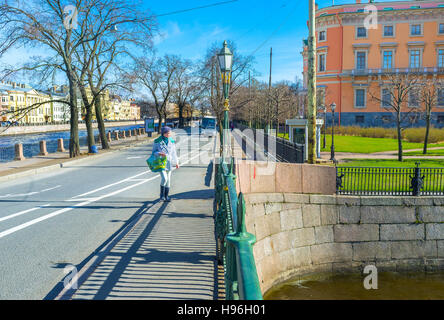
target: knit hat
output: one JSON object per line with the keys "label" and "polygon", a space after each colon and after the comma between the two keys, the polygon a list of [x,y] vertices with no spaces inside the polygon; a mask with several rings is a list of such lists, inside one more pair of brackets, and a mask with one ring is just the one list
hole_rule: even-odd
{"label": "knit hat", "polygon": [[171,128],[167,126],[163,127],[161,129],[161,134],[163,135],[171,131]]}

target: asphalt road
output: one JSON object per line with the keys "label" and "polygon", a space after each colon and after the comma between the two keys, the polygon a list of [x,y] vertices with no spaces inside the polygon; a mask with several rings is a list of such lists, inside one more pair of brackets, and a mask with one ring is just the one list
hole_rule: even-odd
{"label": "asphalt road", "polygon": [[[141,208],[152,206],[159,197],[159,174],[150,172],[145,161],[151,153],[152,145],[146,145],[128,149],[86,162],[71,165],[49,173],[44,173],[0,184],[0,299],[44,299],[66,275],[64,268],[70,265],[79,266],[129,221],[137,215]],[[176,136],[181,163],[185,165],[172,174],[171,195],[180,191],[181,185],[192,184],[194,180],[187,178],[187,165],[199,165],[204,177],[210,158],[209,153],[214,147],[214,139],[192,137],[184,133]],[[176,180],[179,171],[181,178]]]}

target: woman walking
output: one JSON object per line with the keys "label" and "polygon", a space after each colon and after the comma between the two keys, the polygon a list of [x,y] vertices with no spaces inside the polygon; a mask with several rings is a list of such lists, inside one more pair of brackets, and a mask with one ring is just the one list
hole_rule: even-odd
{"label": "woman walking", "polygon": [[160,199],[168,202],[171,200],[168,196],[170,188],[172,166],[171,162],[173,161],[176,165],[176,169],[180,168],[179,167],[179,163],[176,151],[175,142],[171,137],[171,128],[166,126],[161,128],[161,136],[154,140],[153,151],[154,156],[167,156],[167,162],[165,170],[160,171],[161,178],[160,193]]}

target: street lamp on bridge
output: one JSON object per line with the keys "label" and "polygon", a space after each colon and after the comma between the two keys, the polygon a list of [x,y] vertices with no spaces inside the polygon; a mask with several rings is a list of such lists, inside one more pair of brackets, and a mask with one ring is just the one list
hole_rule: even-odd
{"label": "street lamp on bridge", "polygon": [[224,41],[222,50],[220,52],[217,56],[221,73],[223,87],[224,101],[224,108],[223,131],[223,135],[221,134],[221,148],[223,147],[223,143],[227,141],[227,137],[224,136],[228,131],[229,127],[229,92],[231,80],[232,64],[233,59],[233,55],[228,47],[227,41]]}

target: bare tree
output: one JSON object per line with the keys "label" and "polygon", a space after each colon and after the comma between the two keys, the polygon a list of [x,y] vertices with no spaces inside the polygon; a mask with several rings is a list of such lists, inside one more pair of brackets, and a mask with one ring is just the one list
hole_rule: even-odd
{"label": "bare tree", "polygon": [[421,84],[418,95],[419,95],[419,100],[422,104],[424,108],[423,110],[426,123],[426,128],[424,142],[423,150],[423,154],[426,154],[428,145],[429,135],[431,125],[432,113],[433,108],[436,107],[438,98],[439,91],[442,85],[441,81],[435,78],[430,78],[424,80]]}
{"label": "bare tree", "polygon": [[109,0],[102,3],[98,1],[96,15],[90,15],[90,20],[85,29],[85,33],[90,34],[93,40],[82,44],[81,49],[76,52],[79,65],[82,72],[78,79],[80,90],[85,107],[88,132],[88,145],[90,149],[94,143],[94,139],[91,122],[94,112],[97,120],[102,148],[107,150],[109,146],[106,136],[103,115],[103,97],[106,91],[111,88],[122,88],[130,91],[130,79],[126,79],[126,72],[121,69],[121,59],[134,56],[129,49],[135,46],[139,49],[150,49],[153,34],[156,30],[156,25],[153,17],[146,13],[140,12],[131,4],[126,1],[114,0]]}
{"label": "bare tree", "polygon": [[[48,63],[48,60],[37,61],[34,65],[34,70],[53,68],[61,69],[67,76],[69,85],[71,116],[71,120],[70,157],[78,156],[80,152],[78,133],[77,102],[75,88],[74,72],[72,62],[74,49],[81,44],[85,39],[84,35],[76,32],[72,28],[64,26],[65,18],[64,9],[61,0],[35,0],[27,2],[26,7],[21,5],[20,1],[14,2],[2,1],[0,8],[0,28],[2,31],[2,38],[0,41],[4,46],[0,51],[3,51],[13,46],[18,47],[23,46],[38,47],[46,49],[55,60],[53,63]],[[89,9],[85,8],[86,2],[79,0],[76,7],[86,9],[84,13],[88,14]]]}
{"label": "bare tree", "polygon": [[[12,47],[33,47],[44,49],[47,56],[34,59],[32,66],[28,65],[14,70],[24,70],[40,72],[43,78],[51,73],[62,72],[66,76],[69,86],[70,124],[70,157],[80,156],[80,149],[78,135],[78,118],[77,89],[86,79],[88,64],[84,64],[87,59],[91,60],[93,56],[87,54],[85,48],[91,48],[88,44],[92,42],[104,43],[104,35],[108,35],[111,30],[116,31],[118,27],[122,27],[122,33],[126,34],[131,31],[136,32],[135,23],[139,25],[148,24],[153,19],[146,14],[139,12],[137,3],[128,4],[125,0],[75,0],[73,6],[66,6],[64,0],[28,0],[23,7],[21,1],[11,2],[5,0],[0,7],[0,28],[3,32],[0,36],[0,54]],[[83,54],[83,64],[79,60],[79,51]],[[88,106],[87,113],[87,119],[91,110]],[[101,41],[96,40],[101,37]]]}
{"label": "bare tree", "polygon": [[[203,89],[203,99],[207,101],[207,104],[215,115],[220,126],[223,118],[224,102],[220,72],[217,60],[217,55],[221,49],[221,43],[213,43],[207,51],[207,53],[204,59],[200,64],[199,72],[202,91]],[[233,54],[233,60],[231,80],[230,91],[229,93],[230,101],[234,101],[236,98],[234,97],[239,88],[248,84],[249,76],[249,70],[254,76],[255,72],[253,68],[254,58],[255,57],[242,55],[237,52],[236,46],[233,42],[229,41],[228,46]]]}
{"label": "bare tree", "polygon": [[408,100],[416,95],[416,91],[417,85],[420,79],[419,75],[415,73],[401,73],[397,74],[387,74],[384,78],[380,80],[380,87],[377,89],[384,88],[387,96],[382,95],[380,91],[376,92],[369,90],[369,94],[373,100],[380,103],[394,114],[397,128],[398,152],[398,161],[403,161],[403,148],[402,144],[403,138],[402,133],[405,127],[405,123],[411,112],[416,111],[415,108],[410,108],[408,104],[412,104]]}
{"label": "bare tree", "polygon": [[166,55],[162,58],[158,58],[154,57],[150,58],[141,58],[135,59],[132,73],[132,77],[144,88],[148,90],[154,102],[154,106],[158,115],[159,121],[158,132],[160,133],[163,117],[166,121],[166,108],[173,92],[173,77],[177,69],[179,57]]}
{"label": "bare tree", "polygon": [[187,119],[191,117],[195,102],[200,99],[205,90],[203,88],[202,84],[198,78],[198,73],[194,64],[189,60],[181,59],[176,62],[178,62],[176,71],[173,77],[173,101],[177,104],[179,120],[179,128],[184,128],[184,113],[188,113]]}

